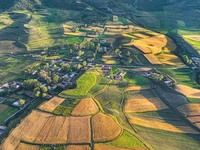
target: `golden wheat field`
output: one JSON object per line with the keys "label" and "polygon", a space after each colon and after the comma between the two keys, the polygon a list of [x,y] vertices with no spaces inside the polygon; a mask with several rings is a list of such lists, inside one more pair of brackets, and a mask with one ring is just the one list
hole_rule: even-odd
{"label": "golden wheat field", "polygon": [[170,54],[162,54],[158,55],[158,57],[159,61],[163,64],[174,66],[183,66],[184,65],[176,55]]}
{"label": "golden wheat field", "polygon": [[23,143],[19,143],[19,144],[16,149],[17,150],[39,150],[39,146],[36,145],[32,145]]}
{"label": "golden wheat field", "polygon": [[177,124],[175,121],[174,124],[165,122],[164,120],[148,118],[147,117],[143,117],[133,116],[129,115],[128,117],[130,122],[133,124],[134,124],[146,127],[151,128],[162,130],[173,132],[184,133],[195,134],[199,134],[199,132],[198,132],[189,126],[185,125],[177,125]]}
{"label": "golden wheat field", "polygon": [[181,93],[185,95],[186,97],[191,98],[200,98],[200,90],[198,89],[193,88],[185,85],[179,84],[178,83],[176,90]]}
{"label": "golden wheat field", "polygon": [[93,136],[93,140],[96,142],[100,142],[109,141],[117,137],[121,134],[122,130],[122,129],[115,121],[111,116],[103,114],[104,113],[99,113],[93,117],[92,120],[92,126]]}
{"label": "golden wheat field", "polygon": [[144,54],[145,58],[152,64],[157,65],[162,63],[158,60],[158,58],[153,54]]}
{"label": "golden wheat field", "polygon": [[53,98],[39,106],[39,109],[45,111],[49,112],[53,112],[53,110],[55,110],[65,99],[64,98],[54,97]]}
{"label": "golden wheat field", "polygon": [[125,111],[126,113],[139,112],[143,112],[150,111],[161,110],[169,108],[164,104],[160,98],[148,98],[148,99],[144,97],[145,98],[139,99],[134,99],[136,98],[128,100],[125,105]]}
{"label": "golden wheat field", "polygon": [[148,86],[130,86],[124,90],[127,91],[134,91],[147,90],[151,88]]}
{"label": "golden wheat field", "polygon": [[76,106],[73,110],[71,114],[71,115],[76,116],[85,116],[94,114],[98,112],[99,110],[98,106],[96,104],[93,100],[92,98],[85,98],[87,99],[82,99]]}

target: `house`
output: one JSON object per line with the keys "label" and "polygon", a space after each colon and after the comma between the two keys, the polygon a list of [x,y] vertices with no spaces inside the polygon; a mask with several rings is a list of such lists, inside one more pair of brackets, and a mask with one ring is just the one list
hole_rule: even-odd
{"label": "house", "polygon": [[16,107],[20,107],[24,105],[25,105],[26,101],[21,99],[17,101],[12,104],[12,106]]}
{"label": "house", "polygon": [[59,83],[57,86],[62,89],[67,89],[68,85],[68,83]]}
{"label": "house", "polygon": [[100,44],[104,44],[108,42],[105,40],[100,40]]}
{"label": "house", "polygon": [[106,64],[104,64],[101,69],[104,70],[110,70],[110,65]]}
{"label": "house", "polygon": [[31,98],[35,98],[35,96],[34,92],[30,91],[25,91],[25,93],[24,94],[29,97]]}
{"label": "house", "polygon": [[6,99],[7,98],[1,97],[0,98],[0,103],[3,103]]}
{"label": "house", "polygon": [[110,70],[102,70],[102,72],[105,76],[109,76],[110,74]]}
{"label": "house", "polygon": [[42,98],[45,98],[47,100],[51,99],[53,97],[49,94],[47,94],[47,95]]}
{"label": "house", "polygon": [[0,126],[0,136],[5,132],[7,127],[5,126]]}
{"label": "house", "polygon": [[93,62],[94,60],[94,58],[88,58],[89,63],[90,62]]}
{"label": "house", "polygon": [[91,68],[95,67],[94,66],[92,63],[88,63],[88,65],[87,66]]}
{"label": "house", "polygon": [[196,65],[199,65],[200,63],[200,58],[198,57],[191,57],[192,62]]}

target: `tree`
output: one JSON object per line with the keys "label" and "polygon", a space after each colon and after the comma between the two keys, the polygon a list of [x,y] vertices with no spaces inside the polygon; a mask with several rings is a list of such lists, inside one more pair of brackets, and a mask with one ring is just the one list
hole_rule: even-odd
{"label": "tree", "polygon": [[53,81],[56,85],[59,81],[59,76],[58,75],[54,75],[53,77]]}
{"label": "tree", "polygon": [[81,69],[82,67],[81,63],[80,65],[79,63],[77,66],[77,69]]}
{"label": "tree", "polygon": [[43,98],[47,96],[46,92],[45,94],[44,92],[42,95]]}
{"label": "tree", "polygon": [[35,93],[35,97],[40,97],[40,91],[38,91]]}
{"label": "tree", "polygon": [[130,56],[131,54],[129,50],[127,53],[127,56]]}
{"label": "tree", "polygon": [[82,64],[85,68],[87,66],[87,62],[85,61],[84,60]]}
{"label": "tree", "polygon": [[101,47],[99,42],[96,47],[96,51],[99,52],[101,52]]}
{"label": "tree", "polygon": [[73,53],[73,49],[70,49],[69,52],[71,55]]}
{"label": "tree", "polygon": [[79,50],[78,54],[80,57],[83,53],[81,50]]}
{"label": "tree", "polygon": [[128,59],[128,63],[131,64],[133,60],[132,59],[130,56]]}
{"label": "tree", "polygon": [[183,57],[184,62],[190,65],[192,64],[192,62],[187,55],[183,55],[182,57]]}
{"label": "tree", "polygon": [[47,93],[48,92],[48,88],[46,86],[42,86],[40,87],[42,92],[43,93]]}
{"label": "tree", "polygon": [[19,103],[20,105],[24,105],[26,101],[24,100],[19,100]]}

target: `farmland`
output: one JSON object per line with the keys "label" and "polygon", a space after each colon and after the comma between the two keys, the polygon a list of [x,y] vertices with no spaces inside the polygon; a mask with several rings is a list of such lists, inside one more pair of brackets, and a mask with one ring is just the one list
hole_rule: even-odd
{"label": "farmland", "polygon": [[61,93],[62,95],[67,96],[69,95],[70,97],[70,95],[75,96],[85,96],[94,85],[95,85],[96,81],[96,76],[91,74],[86,74],[82,76],[77,80],[77,88],[73,90],[63,91],[65,92]]}
{"label": "farmland", "polygon": [[163,1],[153,0],[120,0],[116,1],[110,0],[70,0],[66,1],[54,0],[1,0],[0,5],[0,116],[0,149],[5,150],[114,150],[197,150],[200,146],[200,113],[199,108],[200,104],[199,67],[200,36],[199,27],[199,2],[188,2],[184,0]]}

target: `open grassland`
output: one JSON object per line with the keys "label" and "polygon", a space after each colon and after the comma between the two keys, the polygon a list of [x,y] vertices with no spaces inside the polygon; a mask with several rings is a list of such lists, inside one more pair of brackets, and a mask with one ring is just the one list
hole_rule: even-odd
{"label": "open grassland", "polygon": [[185,85],[178,84],[176,88],[177,91],[185,95],[186,97],[191,98],[198,98],[196,99],[200,98],[200,89],[196,89]]}
{"label": "open grassland", "polygon": [[[136,124],[135,128],[136,126],[139,135],[145,140],[152,145],[153,148],[157,150],[161,149],[166,150],[174,150],[187,149],[196,150],[198,149],[200,145],[198,141],[200,140],[200,136],[199,135],[195,135],[180,133],[176,133],[154,129],[138,126]],[[166,144],[167,143],[169,144]]]}
{"label": "open grassland", "polygon": [[162,101],[160,98],[156,97],[155,98],[151,98],[135,99],[131,99],[126,102],[125,108],[125,112],[127,113],[136,112],[140,112],[151,111],[160,110],[168,108]]}
{"label": "open grassland", "polygon": [[120,135],[122,131],[121,127],[119,126],[111,116],[106,115],[102,113],[99,113],[93,117],[92,118],[92,122],[93,140],[96,142],[101,142],[110,141],[114,139]]}
{"label": "open grassland", "polygon": [[99,110],[98,106],[97,105],[92,98],[85,98],[87,99],[82,99],[76,106],[73,110],[71,114],[71,115],[76,116],[85,116],[94,114],[98,112]]}
{"label": "open grassland", "polygon": [[49,112],[53,112],[65,99],[64,98],[54,97],[53,98],[46,102],[40,106],[39,105],[39,109],[45,111]]}
{"label": "open grassland", "polygon": [[19,143],[19,144],[15,150],[39,150],[39,146],[35,145],[27,144],[23,143]]}
{"label": "open grassland", "polygon": [[171,122],[167,121],[158,119],[154,119],[145,117],[140,117],[129,115],[128,117],[130,121],[133,125],[138,125],[146,127],[151,128],[162,130],[173,132],[184,133],[195,134],[199,134],[199,132],[195,130],[189,126],[188,126],[182,122],[176,121],[169,121]]}
{"label": "open grassland", "polygon": [[76,88],[72,90],[68,90],[61,93],[61,95],[66,96],[72,95],[75,96],[85,96],[94,85],[95,85],[96,81],[96,76],[92,74],[85,74],[81,76],[77,81],[77,86]]}
{"label": "open grassland", "polygon": [[66,150],[91,150],[90,146],[88,145],[71,145],[67,146]]}

